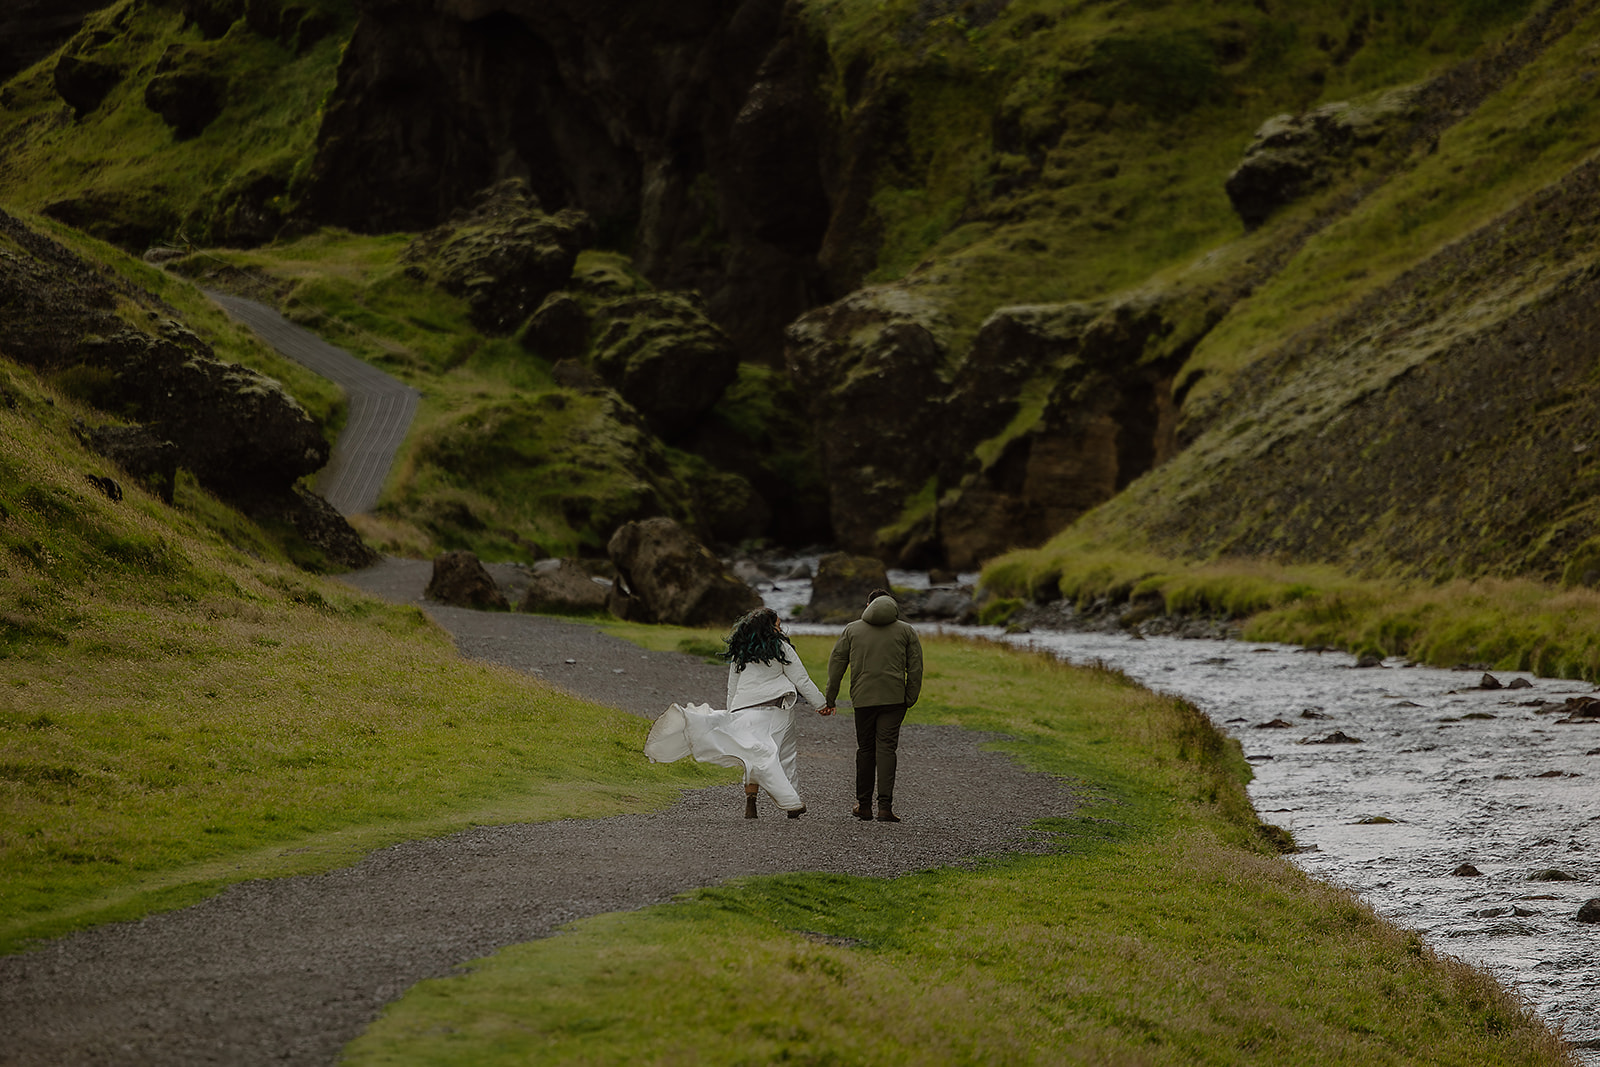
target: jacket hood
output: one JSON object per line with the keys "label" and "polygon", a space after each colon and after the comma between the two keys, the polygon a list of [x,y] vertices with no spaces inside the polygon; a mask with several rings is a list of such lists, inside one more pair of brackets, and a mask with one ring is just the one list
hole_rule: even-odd
{"label": "jacket hood", "polygon": [[885,626],[898,620],[898,608],[894,599],[890,596],[879,596],[871,601],[862,614],[862,620],[876,626]]}

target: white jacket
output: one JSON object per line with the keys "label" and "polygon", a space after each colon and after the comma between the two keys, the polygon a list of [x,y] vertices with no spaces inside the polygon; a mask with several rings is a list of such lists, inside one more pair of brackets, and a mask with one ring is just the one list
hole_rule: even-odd
{"label": "white jacket", "polygon": [[823,694],[809,677],[797,654],[791,648],[785,652],[791,660],[787,663],[753,661],[745,665],[742,671],[730,662],[726,708],[730,712],[760,705],[775,704],[787,709],[795,705],[797,693],[804,696],[810,704],[819,709],[825,706]]}

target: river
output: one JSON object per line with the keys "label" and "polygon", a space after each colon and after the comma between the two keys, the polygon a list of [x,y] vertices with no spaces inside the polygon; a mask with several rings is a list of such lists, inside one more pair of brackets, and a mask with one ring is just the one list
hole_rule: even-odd
{"label": "river", "polygon": [[[1425,668],[1390,659],[1380,667],[1357,668],[1354,656],[1279,645],[1096,633],[1040,632],[1007,636],[993,628],[945,627],[1042,649],[1075,663],[1104,662],[1152,689],[1188,698],[1240,743],[1255,772],[1249,793],[1262,819],[1290,830],[1303,850],[1289,858],[1312,876],[1352,888],[1385,918],[1421,933],[1436,950],[1491,970],[1575,1043],[1584,1064],[1600,1066],[1600,926],[1574,920],[1583,902],[1599,895],[1594,847],[1600,820],[1600,724],[1559,725],[1556,708],[1566,697],[1594,692],[1591,684],[1494,671],[1502,686],[1523,678],[1527,688],[1481,689],[1482,672]],[[807,596],[809,583],[796,580],[769,587],[767,602],[784,614]],[[926,584],[926,576],[893,571],[895,585]],[[837,628],[796,626],[798,632],[836,632]],[[1355,741],[1318,743],[1338,733]],[[1481,873],[1454,874],[1465,864]]]}

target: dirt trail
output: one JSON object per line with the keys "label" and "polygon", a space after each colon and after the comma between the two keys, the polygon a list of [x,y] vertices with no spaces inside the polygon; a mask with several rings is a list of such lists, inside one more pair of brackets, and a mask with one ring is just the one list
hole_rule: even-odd
{"label": "dirt trail", "polygon": [[[979,750],[984,737],[953,728],[919,724],[914,710],[904,729],[896,804],[901,824],[860,823],[851,816],[854,741],[851,717],[800,716],[801,791],[811,813],[790,821],[763,796],[761,819],[746,821],[738,784],[694,791],[663,812],[609,818],[483,828],[385,849],[348,868],[323,875],[244,883],[189,909],[94,929],[0,961],[0,1064],[327,1064],[408,986],[508,945],[541,938],[573,919],[667,901],[677,893],[743,875],[814,870],[889,877],[997,853],[1050,847],[1025,829],[1035,819],[1068,813],[1074,803],[1064,782],[1023,771],[1007,757]],[[650,715],[675,699],[720,702],[726,670],[677,653],[648,653],[585,625],[512,614],[463,611],[426,605],[468,656],[535,672],[574,693]],[[348,580],[388,599],[419,603],[428,565],[393,560]]]}

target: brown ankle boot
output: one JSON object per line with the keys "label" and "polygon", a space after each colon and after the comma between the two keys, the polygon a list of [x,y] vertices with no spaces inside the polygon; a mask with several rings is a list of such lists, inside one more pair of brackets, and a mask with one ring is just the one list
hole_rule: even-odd
{"label": "brown ankle boot", "polygon": [[877,812],[876,821],[896,823],[901,821],[892,811],[889,807],[884,807],[880,806]]}
{"label": "brown ankle boot", "polygon": [[756,804],[757,798],[757,791],[747,787],[745,810],[745,819],[754,819],[758,817]]}

